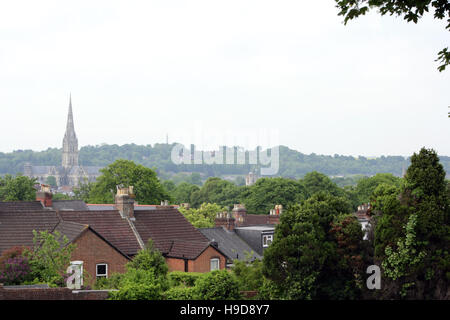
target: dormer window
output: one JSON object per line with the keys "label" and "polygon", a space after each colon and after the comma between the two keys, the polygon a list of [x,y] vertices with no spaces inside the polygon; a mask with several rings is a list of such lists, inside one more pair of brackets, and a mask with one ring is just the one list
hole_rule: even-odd
{"label": "dormer window", "polygon": [[272,243],[273,239],[273,235],[271,234],[269,235],[263,235],[262,242],[264,248],[269,246]]}

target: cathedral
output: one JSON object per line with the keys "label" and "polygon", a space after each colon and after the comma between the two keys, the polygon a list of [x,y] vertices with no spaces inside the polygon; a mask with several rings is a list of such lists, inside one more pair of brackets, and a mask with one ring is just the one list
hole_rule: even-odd
{"label": "cathedral", "polygon": [[54,177],[58,187],[77,187],[82,183],[95,181],[97,177],[101,174],[99,171],[102,167],[92,166],[80,166],[79,161],[78,140],[75,133],[72,109],[72,102],[70,96],[69,101],[69,108],[65,134],[63,139],[62,160],[61,166],[34,166],[27,162],[24,167],[24,175],[31,177],[36,178],[39,183],[48,183],[48,177]]}

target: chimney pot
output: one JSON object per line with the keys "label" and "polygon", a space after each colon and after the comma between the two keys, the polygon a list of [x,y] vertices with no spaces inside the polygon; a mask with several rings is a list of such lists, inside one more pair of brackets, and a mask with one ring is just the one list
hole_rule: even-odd
{"label": "chimney pot", "polygon": [[123,218],[133,218],[134,216],[134,199],[133,186],[125,187],[121,187],[117,186],[117,193],[115,197],[115,206]]}

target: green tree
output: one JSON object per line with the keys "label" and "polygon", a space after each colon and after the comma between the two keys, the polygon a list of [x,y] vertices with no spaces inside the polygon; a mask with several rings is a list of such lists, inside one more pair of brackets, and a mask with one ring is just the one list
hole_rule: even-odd
{"label": "green tree", "polygon": [[65,235],[63,236],[57,231],[50,233],[47,231],[42,231],[38,232],[33,229],[33,246],[31,250],[28,249],[24,250],[24,256],[28,258],[31,268],[31,272],[35,282],[42,283],[40,282],[46,283],[52,286],[65,286],[66,270],[70,263],[72,251],[76,248],[75,244],[71,243]]}
{"label": "green tree", "polygon": [[14,176],[8,174],[1,178],[0,176],[0,201],[31,201],[36,199],[36,189],[33,187],[37,184],[36,179],[20,175]]}
{"label": "green tree", "polygon": [[194,289],[196,299],[205,300],[227,300],[240,299],[241,297],[239,290],[238,283],[234,276],[226,270],[216,270],[206,274],[202,277],[197,280]]}
{"label": "green tree", "polygon": [[196,191],[191,194],[191,205],[194,207],[199,207],[203,203],[215,203],[223,207],[227,206],[231,206],[235,203],[238,203],[240,195],[242,189],[238,187],[233,183],[216,177],[212,178],[208,178],[207,180],[200,189],[201,190]]}
{"label": "green tree", "polygon": [[378,173],[372,177],[365,177],[359,180],[355,189],[356,194],[358,198],[359,204],[366,203],[370,201],[372,194],[377,187],[381,184],[383,184],[398,187],[402,186],[402,179],[394,176],[394,175],[387,173]]}
{"label": "green tree", "polygon": [[324,191],[329,193],[335,196],[343,196],[344,192],[327,176],[323,174],[316,171],[311,172],[306,174],[304,178],[300,181],[305,188],[305,191],[307,198],[318,192]]}
{"label": "green tree", "polygon": [[276,177],[278,178],[264,178],[258,179],[256,183],[248,188],[248,192],[241,195],[242,202],[244,203],[248,212],[255,214],[268,214],[269,212],[275,205],[280,204],[285,207],[299,202],[305,199],[305,187],[298,181],[291,179]]}
{"label": "green tree", "polygon": [[[450,4],[448,1],[436,0],[412,0],[408,1],[400,0],[335,0],[340,11],[338,15],[344,16],[344,25],[349,21],[367,13],[372,8],[378,8],[381,15],[389,14],[391,15],[402,16],[407,21],[417,23],[422,18],[424,14],[429,12],[430,10],[434,10],[434,18],[440,20],[448,18],[446,27],[450,32]],[[450,53],[447,48],[443,48],[438,54],[436,61],[440,61],[442,64],[437,68],[441,73],[450,63]]]}
{"label": "green tree", "polygon": [[153,246],[153,242],[149,240],[145,248],[139,251],[137,255],[126,266],[127,272],[119,277],[118,290],[117,292],[112,292],[110,298],[113,300],[159,300],[164,298],[164,293],[169,287],[169,281],[167,277],[168,267],[162,254]]}
{"label": "green tree", "polygon": [[55,187],[57,186],[57,182],[55,177],[53,176],[48,176],[46,180],[46,184],[51,185],[49,186]]}
{"label": "green tree", "polygon": [[264,277],[262,271],[263,264],[261,260],[257,260],[249,261],[249,258],[244,260],[233,260],[233,266],[232,271],[237,280],[239,287],[239,291],[259,291],[264,283]]}
{"label": "green tree", "polygon": [[161,184],[156,174],[152,169],[136,164],[132,161],[126,160],[117,160],[105,168],[101,169],[102,175],[98,177],[89,194],[89,201],[92,203],[113,203],[117,185],[134,186],[135,196],[136,201],[141,204],[158,204],[162,200],[169,199],[169,195]]}
{"label": "green tree", "polygon": [[[296,299],[346,299],[358,297],[358,286],[361,279],[355,276],[359,260],[362,259],[363,249],[360,245],[362,238],[361,228],[355,218],[348,216],[340,217],[351,211],[350,203],[344,198],[337,197],[325,192],[319,192],[301,204],[292,206],[281,215],[280,224],[276,227],[274,240],[270,247],[265,250],[263,261],[263,273],[276,289],[274,291],[280,294],[279,298]],[[347,243],[350,247],[346,248]]]}
{"label": "green tree", "polygon": [[188,209],[181,207],[178,209],[194,227],[199,228],[207,228],[214,227],[216,214],[225,210],[225,209],[216,204],[204,203],[198,209],[192,208]]}
{"label": "green tree", "polygon": [[192,202],[191,197],[193,193],[200,190],[200,188],[196,185],[190,184],[186,182],[182,182],[172,191],[171,195],[175,202],[175,203],[179,204],[184,203],[190,203]]}
{"label": "green tree", "polygon": [[444,299],[448,288],[450,259],[448,251],[450,244],[450,228],[449,223],[450,207],[445,178],[445,173],[437,155],[434,150],[422,148],[418,154],[414,153],[405,177],[405,183],[400,193],[392,189],[376,190],[377,195],[376,200],[377,210],[375,218],[375,231],[374,236],[376,257],[381,261],[385,277],[383,293],[384,298]]}

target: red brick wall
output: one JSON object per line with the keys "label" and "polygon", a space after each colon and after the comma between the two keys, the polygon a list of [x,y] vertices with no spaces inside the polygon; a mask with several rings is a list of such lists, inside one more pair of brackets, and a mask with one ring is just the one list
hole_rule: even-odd
{"label": "red brick wall", "polygon": [[84,278],[89,282],[84,285],[91,285],[95,282],[96,276],[96,264],[103,263],[108,264],[108,277],[113,273],[125,273],[125,265],[129,260],[90,230],[87,230],[82,236],[75,241],[76,247],[71,258],[73,260],[80,260],[84,262],[83,266],[84,272],[89,274],[88,278]]}
{"label": "red brick wall", "polygon": [[[220,269],[225,269],[226,262],[226,258],[214,248],[210,246],[195,260],[188,260],[188,272],[210,272],[210,259],[215,258],[219,258]],[[185,271],[185,263],[183,259],[171,258],[166,258],[167,263],[170,271]]]}
{"label": "red brick wall", "polygon": [[210,260],[213,258],[219,258],[219,261],[220,269],[225,269],[226,260],[224,256],[215,249],[214,248],[210,246],[199,256],[196,260],[192,261],[192,268],[190,264],[189,268],[189,272],[209,272],[210,270]]}
{"label": "red brick wall", "polygon": [[0,284],[0,300],[104,300],[108,298],[108,291],[78,291],[78,293],[75,293],[71,290],[67,288],[54,288],[38,289],[34,288],[18,289],[4,288]]}
{"label": "red brick wall", "polygon": [[170,258],[166,258],[166,262],[169,268],[169,271],[185,271],[185,263],[183,259]]}

